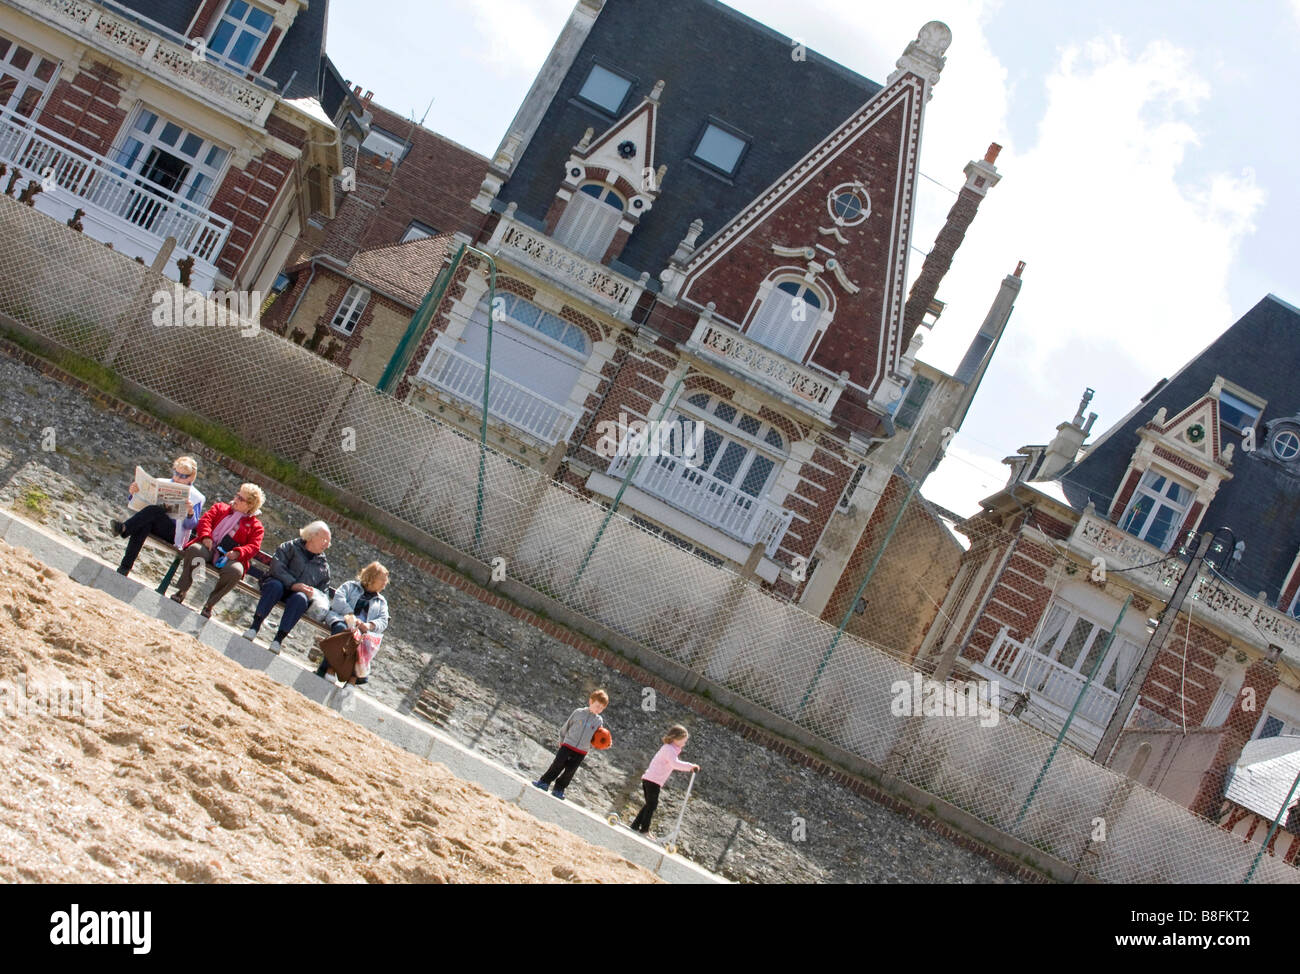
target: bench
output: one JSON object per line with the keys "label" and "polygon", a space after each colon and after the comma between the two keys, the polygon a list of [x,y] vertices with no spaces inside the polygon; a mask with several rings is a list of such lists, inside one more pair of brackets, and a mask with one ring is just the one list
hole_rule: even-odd
{"label": "bench", "polygon": [[[235,587],[236,591],[242,590],[256,598],[260,597],[260,589],[258,583],[269,574],[273,554],[260,550],[253,556],[248,570]],[[167,590],[180,567],[182,555],[175,546],[151,535],[146,540],[146,545],[165,551],[173,556],[172,562],[156,589],[158,595],[166,595]],[[304,614],[300,621],[316,628],[326,635],[330,635],[330,629],[326,624],[317,621]],[[334,593],[334,589],[328,589],[327,593],[332,601]]]}

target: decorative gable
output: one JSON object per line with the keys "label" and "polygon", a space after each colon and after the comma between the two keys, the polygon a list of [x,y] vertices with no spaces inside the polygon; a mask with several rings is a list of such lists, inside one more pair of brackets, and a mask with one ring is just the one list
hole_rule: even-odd
{"label": "decorative gable", "polygon": [[1218,397],[1221,385],[1217,380],[1207,393],[1170,419],[1165,408],[1160,408],[1148,423],[1138,429],[1139,443],[1111,506],[1110,519],[1119,523],[1134,502],[1135,493],[1140,493],[1144,475],[1149,482],[1157,475],[1165,476],[1194,494],[1186,509],[1181,529],[1183,533],[1195,530],[1203,513],[1217,492],[1220,485],[1233,477],[1229,470],[1235,448],[1233,444],[1222,445],[1219,435]]}
{"label": "decorative gable", "polygon": [[594,129],[588,129],[566,163],[563,181],[546,219],[547,234],[560,237],[559,242],[593,259],[605,262],[616,257],[644,214],[651,210],[667,167],[655,168],[657,115],[663,84],[661,80],[641,103],[593,141]]}
{"label": "decorative gable", "polygon": [[686,261],[663,272],[664,296],[700,309],[713,307],[713,318],[741,329],[753,312],[760,287],[783,268],[817,284],[835,306],[835,321],[816,342],[808,361],[820,371],[845,377],[862,405],[898,375],[905,350],[901,329],[923,108],[951,35],[942,24],[928,24],[908,51],[925,53],[929,65],[923,75],[906,56],[889,84],[824,139]]}

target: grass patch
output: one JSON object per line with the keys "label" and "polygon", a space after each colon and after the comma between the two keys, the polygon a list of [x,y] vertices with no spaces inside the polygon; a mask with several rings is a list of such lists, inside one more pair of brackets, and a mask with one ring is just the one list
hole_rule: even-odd
{"label": "grass patch", "polygon": [[22,509],[31,515],[43,520],[50,515],[51,496],[39,487],[34,485],[26,488],[19,499]]}

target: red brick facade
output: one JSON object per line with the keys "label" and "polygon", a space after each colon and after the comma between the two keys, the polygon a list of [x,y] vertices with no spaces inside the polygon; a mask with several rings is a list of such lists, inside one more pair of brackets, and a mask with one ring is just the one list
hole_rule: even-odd
{"label": "red brick facade", "polygon": [[124,85],[119,74],[103,64],[93,64],[68,81],[66,72],[53,88],[37,121],[53,131],[101,155],[108,154],[126,118],[127,111],[118,107]]}

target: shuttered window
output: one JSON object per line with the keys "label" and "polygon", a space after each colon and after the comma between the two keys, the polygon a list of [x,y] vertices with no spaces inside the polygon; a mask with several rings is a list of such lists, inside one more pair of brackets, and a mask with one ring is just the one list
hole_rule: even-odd
{"label": "shuttered window", "polygon": [[749,337],[776,352],[796,361],[801,361],[818,326],[822,313],[822,302],[818,294],[801,281],[781,281],[772,288],[755,313],[747,330]]}
{"label": "shuttered window", "polygon": [[613,239],[623,214],[623,202],[611,188],[602,184],[593,183],[581,187],[579,192],[574,194],[565,208],[554,235],[557,244],[593,260],[600,261]]}

